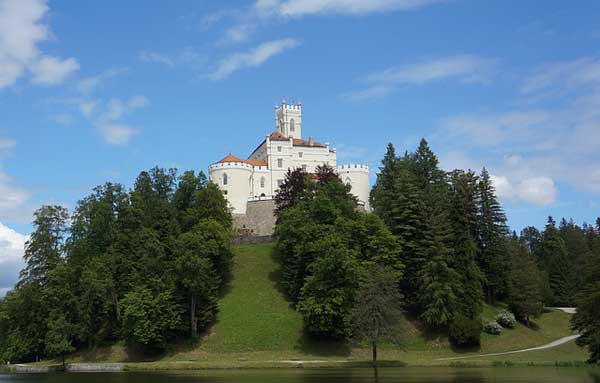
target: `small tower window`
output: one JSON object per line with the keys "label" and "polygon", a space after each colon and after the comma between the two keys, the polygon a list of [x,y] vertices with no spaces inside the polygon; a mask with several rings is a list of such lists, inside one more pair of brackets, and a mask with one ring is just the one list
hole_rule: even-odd
{"label": "small tower window", "polygon": [[283,159],[279,158],[281,159],[277,159],[277,164],[278,168],[282,168],[283,166]]}
{"label": "small tower window", "polygon": [[278,152],[282,152],[282,146],[277,146],[277,150]]}
{"label": "small tower window", "polygon": [[227,185],[228,183],[228,176],[225,172],[223,175],[223,185]]}
{"label": "small tower window", "polygon": [[302,164],[302,170],[303,172],[307,172],[307,166],[306,164]]}
{"label": "small tower window", "polygon": [[261,177],[260,180],[260,187],[263,188],[265,187],[265,177]]}
{"label": "small tower window", "polygon": [[298,156],[299,158],[303,158],[303,152],[298,152]]}
{"label": "small tower window", "polygon": [[293,132],[295,131],[295,122],[293,118],[291,119],[290,120],[290,131]]}
{"label": "small tower window", "polygon": [[351,180],[348,176],[345,181],[345,182],[347,186],[351,186]]}

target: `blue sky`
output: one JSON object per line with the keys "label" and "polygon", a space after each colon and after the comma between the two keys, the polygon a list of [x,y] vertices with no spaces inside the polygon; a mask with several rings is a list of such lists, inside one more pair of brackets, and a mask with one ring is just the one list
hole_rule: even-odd
{"label": "blue sky", "polygon": [[264,135],[274,129],[273,105],[284,97],[304,102],[303,133],[337,146],[339,162],[366,162],[375,170],[389,141],[401,152],[414,149],[421,137],[426,137],[446,169],[487,167],[493,175],[511,226],[518,230],[527,225],[543,226],[548,215],[590,222],[600,215],[600,8],[600,1],[540,1],[412,0],[360,0],[134,1],[0,0],[0,294],[15,281],[24,239],[31,230],[31,212],[44,203],[59,203],[71,208],[96,185],[112,180],[129,186],[139,171],[155,165],[200,170],[229,153],[247,156]]}

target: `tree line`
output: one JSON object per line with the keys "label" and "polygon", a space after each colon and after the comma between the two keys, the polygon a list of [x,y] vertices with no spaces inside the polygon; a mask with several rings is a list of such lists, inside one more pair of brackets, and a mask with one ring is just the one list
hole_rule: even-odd
{"label": "tree line", "polygon": [[177,339],[195,339],[215,318],[219,292],[229,276],[231,261],[232,218],[222,193],[215,184],[208,182],[204,174],[188,171],[178,176],[175,169],[154,168],[139,174],[132,189],[127,192],[122,185],[109,183],[96,187],[90,195],[79,201],[71,217],[62,206],[43,206],[34,213],[34,230],[26,244],[24,257],[26,265],[15,288],[0,302],[0,361],[24,362],[59,356],[81,348],[90,348],[120,341],[145,352],[158,352]]}
{"label": "tree line", "polygon": [[[448,332],[452,342],[460,346],[478,344],[482,330],[481,315],[484,303],[506,302],[517,318],[526,324],[541,314],[544,305],[576,305],[589,281],[590,265],[600,263],[600,227],[582,226],[562,220],[558,228],[551,218],[542,233],[530,226],[518,234],[509,230],[505,214],[498,200],[490,175],[485,168],[478,174],[470,170],[443,171],[426,141],[422,140],[415,151],[397,155],[392,144],[388,146],[371,193],[372,214],[359,212],[348,186],[343,184],[330,168],[320,167],[313,177],[299,170],[289,172],[276,198],[277,216],[275,253],[281,264],[283,289],[303,315],[306,330],[317,338],[348,339],[354,335],[373,334],[374,323],[385,331],[384,320],[376,321],[373,315],[378,314],[380,319],[391,313],[400,310],[423,321],[430,328]],[[378,281],[395,284],[396,295],[387,301],[373,291],[391,291],[386,284],[374,287]]]}

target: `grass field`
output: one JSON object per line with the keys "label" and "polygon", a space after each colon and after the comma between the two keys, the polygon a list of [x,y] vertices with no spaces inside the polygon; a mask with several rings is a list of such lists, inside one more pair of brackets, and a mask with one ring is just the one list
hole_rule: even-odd
{"label": "grass field", "polygon": [[[311,366],[330,366],[367,361],[370,357],[370,349],[344,343],[328,343],[311,341],[302,331],[302,319],[277,288],[278,266],[271,255],[272,245],[267,244],[236,246],[232,281],[219,304],[218,320],[202,338],[198,345],[176,345],[164,355],[147,363],[129,364],[130,369],[176,369],[215,367],[279,367],[299,364],[303,361],[314,361]],[[569,325],[570,315],[560,311],[548,310],[530,327],[519,324],[513,329],[507,329],[499,336],[483,334],[481,347],[477,350],[455,350],[451,347],[445,334],[424,332],[418,321],[406,319],[399,325],[401,344],[383,344],[379,352],[381,360],[410,365],[452,365],[458,362],[437,360],[444,357],[467,356],[515,350],[541,345],[572,334]],[[556,348],[525,353],[492,357],[470,358],[459,363],[474,365],[499,363],[538,364],[570,363],[585,360],[588,354],[571,342]],[[108,349],[74,355],[70,362],[95,361],[130,361],[139,359],[127,353],[123,346],[116,345]],[[504,307],[500,306],[486,306],[483,315],[491,319]]]}

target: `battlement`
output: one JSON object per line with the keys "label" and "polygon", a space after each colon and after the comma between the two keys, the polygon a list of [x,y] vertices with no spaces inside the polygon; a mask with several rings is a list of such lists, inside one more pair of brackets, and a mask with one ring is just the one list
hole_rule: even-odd
{"label": "battlement", "polygon": [[237,169],[260,170],[266,170],[269,168],[266,166],[256,166],[243,162],[227,162],[223,163],[219,162],[220,163],[215,163],[209,166],[209,171],[212,171],[222,169],[230,169],[234,168]]}
{"label": "battlement", "polygon": [[345,172],[364,172],[368,173],[369,171],[369,166],[365,164],[339,164],[341,165],[337,165],[336,170],[337,168],[338,173]]}
{"label": "battlement", "polygon": [[300,102],[295,103],[293,102],[289,104],[284,100],[283,100],[280,105],[276,105],[275,108],[277,110],[283,109],[286,110],[290,110],[301,111],[302,109],[302,103]]}

